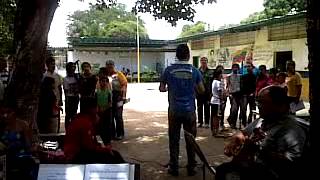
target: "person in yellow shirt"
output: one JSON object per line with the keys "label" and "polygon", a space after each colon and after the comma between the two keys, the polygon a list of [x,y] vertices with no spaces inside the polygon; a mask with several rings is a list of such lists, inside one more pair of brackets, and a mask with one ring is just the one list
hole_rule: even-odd
{"label": "person in yellow shirt", "polygon": [[298,103],[300,99],[302,86],[301,80],[302,78],[300,74],[301,73],[296,72],[295,69],[295,62],[291,60],[289,62],[288,60],[286,65],[287,71],[287,76],[286,80],[287,90],[288,90],[287,94],[291,103],[292,102]]}
{"label": "person in yellow shirt", "polygon": [[127,80],[123,73],[119,71],[116,70],[115,67],[114,61],[110,60],[109,59],[106,63],[107,74],[112,80],[111,79],[112,89],[112,117],[113,115],[112,122],[114,127],[115,124],[115,132],[114,139],[117,140],[122,140],[124,135],[123,111],[123,105],[126,100],[127,86]]}

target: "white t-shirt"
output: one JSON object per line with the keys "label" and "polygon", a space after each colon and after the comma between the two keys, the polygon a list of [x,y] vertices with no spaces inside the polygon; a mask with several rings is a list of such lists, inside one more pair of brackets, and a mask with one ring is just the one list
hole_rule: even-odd
{"label": "white t-shirt", "polygon": [[65,96],[71,97],[78,96],[79,96],[79,89],[78,82],[76,78],[76,77],[73,76],[69,77],[71,76],[66,76],[63,80],[63,85]]}
{"label": "white t-shirt", "polygon": [[219,106],[220,102],[220,98],[222,91],[223,87],[222,86],[221,81],[215,80],[212,83],[212,95],[211,102],[209,103],[214,104],[218,104]]}

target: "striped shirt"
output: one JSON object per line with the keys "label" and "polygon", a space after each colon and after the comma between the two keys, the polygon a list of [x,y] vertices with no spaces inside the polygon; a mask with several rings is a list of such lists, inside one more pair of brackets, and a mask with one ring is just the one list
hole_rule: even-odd
{"label": "striped shirt", "polygon": [[9,72],[6,70],[2,72],[0,72],[0,79],[2,83],[4,86],[5,87],[7,87],[8,83],[9,76]]}

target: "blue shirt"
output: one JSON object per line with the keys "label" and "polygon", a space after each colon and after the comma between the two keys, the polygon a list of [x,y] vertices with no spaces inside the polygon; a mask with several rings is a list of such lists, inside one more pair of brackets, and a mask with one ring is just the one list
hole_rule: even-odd
{"label": "blue shirt", "polygon": [[177,112],[191,112],[195,111],[195,93],[196,95],[195,89],[198,84],[202,82],[202,79],[200,71],[191,65],[181,62],[170,66],[166,68],[161,78],[161,82],[162,82],[168,85],[168,92],[169,110]]}
{"label": "blue shirt", "polygon": [[[240,74],[244,75],[247,74],[248,74],[247,68],[246,67],[242,67],[241,69],[240,67]],[[258,76],[259,72],[259,69],[255,67],[253,69],[253,74],[256,76]]]}

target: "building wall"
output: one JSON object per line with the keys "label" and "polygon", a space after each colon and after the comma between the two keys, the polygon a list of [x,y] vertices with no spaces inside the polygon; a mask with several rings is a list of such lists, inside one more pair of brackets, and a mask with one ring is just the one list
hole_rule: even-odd
{"label": "building wall", "polygon": [[[133,51],[119,51],[115,52],[109,51],[98,51],[74,50],[73,53],[72,58],[73,56],[73,61],[80,60],[80,62],[84,62],[86,61],[90,63],[91,63],[95,70],[96,69],[105,66],[105,62],[108,60],[114,60],[115,62],[116,67],[118,70],[122,70],[122,68],[126,68],[130,69],[131,72],[137,72],[137,53]],[[140,68],[141,72],[153,71],[157,71],[159,69],[159,65],[162,69],[165,64],[165,53],[163,52],[140,52],[140,64],[141,64]]]}
{"label": "building wall", "polygon": [[165,52],[164,54],[165,58],[165,62],[164,67],[170,66],[171,65],[175,63],[176,61],[176,53],[174,52]]}
{"label": "building wall", "polygon": [[[215,45],[212,49],[201,49],[193,50],[191,46],[191,57],[201,57],[203,56],[208,57],[209,61],[209,65],[214,67],[219,64],[223,65],[227,68],[230,68],[233,62],[233,59],[237,54],[243,50],[248,50],[248,53],[252,48],[253,59],[253,63],[258,66],[263,64],[270,68],[275,67],[275,53],[283,51],[292,51],[292,57],[296,64],[296,69],[299,71],[305,71],[308,64],[308,50],[306,45],[307,41],[306,38],[285,40],[275,41],[268,41],[268,29],[266,26],[255,32],[255,42],[251,44],[225,47],[220,47],[220,40],[216,36]],[[192,63],[192,58],[191,58],[189,63]],[[189,41],[189,45],[191,44]]]}
{"label": "building wall", "polygon": [[255,40],[253,55],[254,63],[258,65],[265,64],[269,68],[274,67],[275,65],[275,52],[288,51],[292,51],[292,57],[293,59],[296,63],[296,69],[299,71],[306,71],[306,69],[308,62],[308,49],[306,45],[307,41],[307,39],[306,38],[296,39],[285,40],[275,41],[268,41],[268,32],[267,27],[266,27],[261,30],[257,31],[256,32],[256,42]]}
{"label": "building wall", "polygon": [[[248,52],[252,52],[252,57],[253,63],[256,67],[263,64],[266,65],[268,69],[276,66],[276,60],[275,56],[276,52],[288,51],[292,51],[292,58],[296,63],[296,70],[301,72],[307,72],[308,60],[308,56],[307,39],[305,38],[293,39],[285,40],[269,41],[268,32],[268,27],[263,27],[259,30],[255,31],[255,39],[254,43],[250,44],[234,46],[224,47],[220,46],[220,37],[215,37],[216,39],[214,48],[208,49],[199,49],[193,50],[191,46],[191,54],[190,63],[192,63],[192,57],[198,56],[200,57],[204,56],[209,58],[209,66],[212,68],[219,64],[224,65],[225,69],[230,69],[233,62],[234,57],[238,54],[244,51],[247,52],[246,57],[251,54]],[[309,92],[309,84],[308,77],[304,76],[303,80],[302,97],[304,100],[308,100]],[[188,45],[192,44],[190,41]]]}

